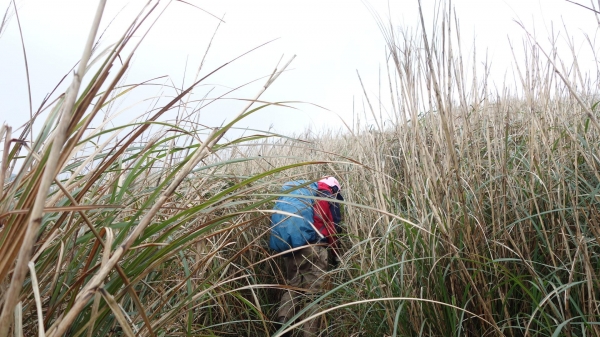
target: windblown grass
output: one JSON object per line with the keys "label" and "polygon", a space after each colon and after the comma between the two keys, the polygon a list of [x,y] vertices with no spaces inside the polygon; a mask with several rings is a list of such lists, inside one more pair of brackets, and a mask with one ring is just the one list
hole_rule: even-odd
{"label": "windblown grass", "polygon": [[[600,230],[598,226],[600,181],[598,152],[600,131],[597,121],[597,81],[586,76],[576,61],[568,69],[555,57],[548,59],[545,51],[527,34],[525,43],[526,67],[519,70],[520,85],[493,91],[485,74],[479,78],[462,70],[468,68],[453,41],[461,39],[447,13],[440,16],[435,36],[401,35],[382,24],[390,55],[389,73],[395,122],[391,128],[379,129],[384,123],[380,121],[369,130],[359,129],[353,133],[320,135],[304,138],[312,142],[303,146],[288,141],[255,151],[267,157],[270,165],[277,166],[287,162],[281,155],[311,159],[345,160],[325,167],[303,167],[302,174],[310,176],[334,172],[343,182],[348,207],[345,263],[333,273],[339,287],[321,299],[327,308],[338,307],[329,317],[329,334],[343,336],[352,333],[370,335],[480,336],[484,335],[531,336],[575,336],[599,334],[600,313],[598,309],[600,250]],[[260,171],[259,167],[243,167],[242,172]],[[361,164],[352,163],[344,158],[351,158]]]}
{"label": "windblown grass", "polygon": [[[3,141],[2,180],[15,171],[16,177],[4,185],[0,199],[0,275],[3,304],[2,336],[14,328],[30,336],[45,330],[47,335],[93,336],[116,335],[257,336],[279,334],[293,325],[289,324],[277,332],[271,321],[283,278],[277,259],[266,247],[271,203],[283,181],[298,178],[318,179],[323,174],[335,174],[343,184],[346,215],[343,262],[331,272],[331,287],[311,304],[320,307],[328,336],[568,336],[599,335],[600,206],[599,141],[597,83],[584,77],[576,62],[568,69],[526,35],[526,69],[519,69],[520,85],[493,90],[486,77],[464,71],[473,67],[462,58],[458,31],[448,13],[442,13],[434,36],[401,34],[381,23],[387,41],[391,121],[378,120],[370,129],[357,127],[341,132],[302,135],[288,138],[265,133],[229,140],[222,136],[242,118],[265,105],[249,106],[224,128],[203,128],[196,120],[163,121],[160,115],[181,104],[194,85],[150,114],[150,119],[109,130],[103,126],[87,129],[98,113],[120,97],[116,84],[129,64],[127,60],[112,80],[107,72],[137,26],[128,31],[72,107],[64,111],[64,96],[48,106],[53,110],[33,144],[26,144],[30,127],[14,142],[10,127],[0,129]],[[44,175],[59,132],[58,120],[68,122],[53,174]],[[46,209],[30,243],[25,239],[36,199]],[[8,286],[18,270],[29,275],[13,282],[16,300],[9,302]],[[35,198],[45,179],[50,179],[46,199]],[[30,255],[17,260],[18,252],[31,245]]]}
{"label": "windblown grass", "polygon": [[[111,108],[121,96],[136,87],[119,85],[136,48],[129,45],[147,19],[154,20],[157,4],[147,6],[117,44],[109,50],[105,59],[78,98],[79,86],[88,66],[105,1],[100,1],[96,19],[71,89],[52,102],[44,102],[36,115],[47,109],[51,109],[34,143],[26,142],[32,130],[33,118],[23,129],[22,135],[14,141],[11,127],[3,126],[0,133],[3,140],[2,181],[6,182],[1,193],[0,274],[3,309],[0,319],[0,336],[6,336],[11,326],[18,327],[19,333],[55,336],[123,334],[171,335],[184,330],[187,335],[220,334],[226,331],[247,331],[265,335],[267,319],[255,300],[249,301],[246,297],[263,298],[264,289],[254,282],[256,276],[269,270],[269,261],[256,268],[254,257],[269,257],[255,236],[257,222],[264,226],[265,215],[257,213],[270,199],[251,197],[271,185],[260,180],[279,170],[266,171],[254,176],[239,178],[222,175],[223,167],[244,160],[232,156],[239,144],[269,136],[260,134],[227,140],[223,137],[238,121],[270,104],[255,102],[290,63],[275,69],[262,88],[228,124],[217,128],[202,127],[187,102],[193,89],[229,62],[212,71],[146,114],[146,118],[108,129],[106,121],[111,119]],[[249,324],[223,326],[219,323],[241,316]],[[175,108],[183,111],[174,122],[163,117]],[[18,302],[20,314],[13,323],[13,309]],[[207,99],[202,103],[210,105],[215,99]],[[101,115],[109,116],[98,124]]]}

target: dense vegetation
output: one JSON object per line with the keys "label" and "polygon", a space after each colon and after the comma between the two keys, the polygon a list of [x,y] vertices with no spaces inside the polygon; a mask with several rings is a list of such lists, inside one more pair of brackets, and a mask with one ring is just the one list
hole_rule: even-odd
{"label": "dense vegetation", "polygon": [[[598,300],[600,296],[600,126],[597,121],[597,84],[575,62],[567,69],[528,35],[525,40],[526,68],[518,70],[519,85],[493,90],[484,72],[466,72],[473,66],[462,59],[458,30],[448,12],[439,14],[435,36],[420,30],[416,35],[402,34],[380,21],[389,52],[388,79],[390,121],[381,119],[368,100],[366,113],[374,118],[371,126],[349,125],[345,130],[285,137],[265,132],[225,139],[244,117],[269,105],[257,100],[287,66],[279,67],[231,123],[218,128],[202,127],[188,98],[203,77],[139,119],[112,129],[96,120],[111,115],[114,103],[136,86],[119,85],[135,49],[125,48],[153,8],[149,6],[108,54],[81,92],[76,82],[66,94],[41,105],[37,113],[47,119],[31,144],[25,141],[31,137],[33,120],[16,137],[9,125],[0,128],[3,149],[0,176],[5,183],[0,193],[0,293],[3,305],[0,320],[0,335],[97,336],[115,335],[264,336],[276,333],[272,320],[283,278],[276,256],[266,248],[269,211],[283,181],[333,174],[342,182],[346,200],[342,263],[331,271],[331,289],[310,304],[319,306],[328,336],[600,336]],[[93,29],[78,74],[84,72],[96,37]],[[161,118],[175,108],[181,112],[175,121]]]}

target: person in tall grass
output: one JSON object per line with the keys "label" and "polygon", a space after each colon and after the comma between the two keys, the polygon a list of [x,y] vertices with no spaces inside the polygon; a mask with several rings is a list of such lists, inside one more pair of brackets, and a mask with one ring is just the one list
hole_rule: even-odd
{"label": "person in tall grass", "polygon": [[[288,322],[302,306],[302,301],[308,301],[310,297],[322,292],[325,287],[326,274],[328,270],[330,257],[334,265],[339,263],[339,257],[338,236],[341,232],[342,213],[339,201],[343,201],[340,184],[336,178],[329,176],[318,181],[316,196],[325,199],[315,200],[313,207],[313,225],[319,234],[316,242],[306,242],[303,248],[295,250],[284,256],[284,268],[286,272],[286,285],[296,288],[306,289],[305,293],[292,290],[284,291],[280,301],[280,306],[277,312],[277,321],[281,324]],[[317,336],[319,329],[318,318],[303,323],[303,336]],[[315,313],[317,308],[313,307],[306,313],[307,317]],[[291,336],[291,332],[287,332],[284,336]]]}

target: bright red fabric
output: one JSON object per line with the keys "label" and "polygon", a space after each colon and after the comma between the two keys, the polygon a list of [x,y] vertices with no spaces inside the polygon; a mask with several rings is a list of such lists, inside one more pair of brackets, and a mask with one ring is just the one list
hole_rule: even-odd
{"label": "bright red fabric", "polygon": [[[314,204],[314,215],[313,220],[315,228],[326,238],[329,244],[334,244],[336,240],[336,232],[332,214],[331,215],[330,203],[326,200],[316,200]],[[330,186],[322,182],[318,182],[318,187],[319,191],[326,191],[329,195],[333,194]],[[325,195],[320,194],[319,197],[324,197]]]}

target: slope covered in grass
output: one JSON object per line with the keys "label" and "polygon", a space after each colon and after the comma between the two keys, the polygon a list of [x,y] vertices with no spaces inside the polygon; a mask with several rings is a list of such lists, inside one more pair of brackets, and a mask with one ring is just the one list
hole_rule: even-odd
{"label": "slope covered in grass", "polygon": [[[327,336],[575,336],[599,334],[600,210],[599,139],[597,83],[573,62],[569,68],[526,36],[526,68],[518,70],[519,85],[493,89],[485,74],[465,71],[474,67],[461,56],[458,31],[447,13],[440,14],[435,34],[400,34],[381,25],[388,49],[389,120],[380,120],[367,101],[365,114],[375,117],[371,126],[349,125],[345,130],[286,137],[265,132],[230,138],[226,135],[247,115],[261,110],[260,91],[230,124],[218,128],[204,127],[188,104],[189,94],[204,78],[156,105],[145,117],[112,129],[98,122],[131,87],[118,85],[129,64],[127,44],[153,8],[148,7],[107,57],[90,83],[84,83],[79,98],[69,92],[44,105],[46,122],[31,144],[29,124],[17,137],[7,125],[0,129],[3,149],[0,175],[5,183],[0,195],[0,292],[2,304],[0,334],[35,335],[42,331],[51,336],[155,335],[160,336],[274,336],[293,326],[276,331],[272,318],[283,281],[280,258],[267,249],[270,209],[282,183],[295,178],[317,179],[328,173],[339,178],[346,199],[342,263],[330,271],[330,287],[310,304],[318,306]],[[265,90],[285,68],[284,64],[266,81]],[[175,108],[183,112],[173,121],[164,116]]]}

